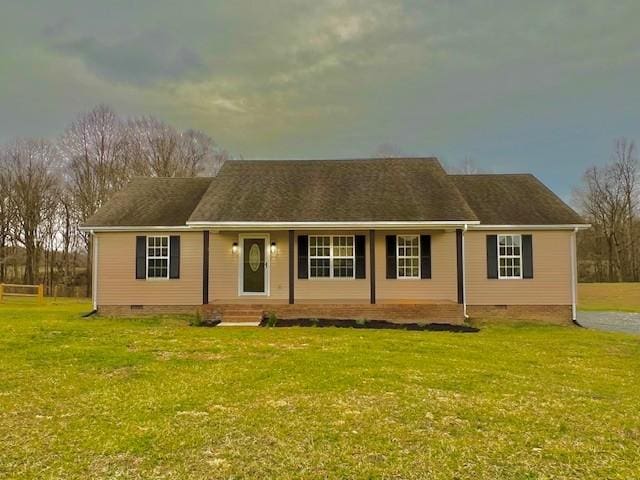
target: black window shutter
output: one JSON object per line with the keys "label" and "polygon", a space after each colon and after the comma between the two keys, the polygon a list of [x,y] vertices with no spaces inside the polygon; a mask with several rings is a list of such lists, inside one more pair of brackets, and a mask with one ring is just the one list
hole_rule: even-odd
{"label": "black window shutter", "polygon": [[431,239],[430,235],[420,235],[420,255],[421,277],[423,279],[431,279]]}
{"label": "black window shutter", "polygon": [[487,271],[487,278],[492,279],[497,279],[498,277],[497,245],[497,235],[486,235]]}
{"label": "black window shutter", "polygon": [[396,253],[396,235],[386,235],[386,279],[397,279]]}
{"label": "black window shutter", "polygon": [[146,279],[146,236],[136,236],[136,279]]}
{"label": "black window shutter", "polygon": [[532,235],[528,234],[529,235],[522,235],[522,274],[523,278],[528,279],[533,278],[533,265],[532,242]]}
{"label": "black window shutter", "polygon": [[298,279],[308,279],[308,235],[298,235]]}
{"label": "black window shutter", "polygon": [[366,278],[365,248],[366,240],[364,235],[355,235],[355,278],[360,279]]}
{"label": "black window shutter", "polygon": [[180,236],[170,236],[170,260],[169,279],[178,279],[180,276]]}

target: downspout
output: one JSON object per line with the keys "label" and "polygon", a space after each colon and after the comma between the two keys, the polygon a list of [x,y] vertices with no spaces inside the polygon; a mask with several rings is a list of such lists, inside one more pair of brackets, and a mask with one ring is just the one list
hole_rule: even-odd
{"label": "downspout", "polygon": [[467,299],[466,276],[466,272],[465,249],[465,234],[468,229],[468,225],[464,223],[464,227],[462,233],[462,264],[463,286],[463,312],[465,320],[469,320],[469,316],[467,312]]}
{"label": "downspout", "polygon": [[578,229],[579,228],[575,228],[571,237],[571,268],[572,286],[571,284],[572,292],[572,320],[575,324],[577,321],[577,258],[576,237]]}
{"label": "downspout", "polygon": [[93,245],[92,252],[93,256],[92,281],[92,291],[93,311],[96,312],[98,307],[97,302],[98,275],[98,248],[99,244],[98,237],[92,229],[91,233]]}

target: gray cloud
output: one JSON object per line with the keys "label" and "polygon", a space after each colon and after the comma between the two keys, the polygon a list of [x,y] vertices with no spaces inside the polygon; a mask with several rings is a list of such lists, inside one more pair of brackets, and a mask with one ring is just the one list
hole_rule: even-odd
{"label": "gray cloud", "polygon": [[640,91],[636,87],[640,72],[640,31],[636,26],[640,13],[639,0],[569,0],[565,1],[463,0],[444,2],[437,0],[275,0],[267,2],[193,0],[187,7],[172,0],[141,0],[134,2],[91,2],[84,0],[19,1],[3,6],[0,31],[0,141],[13,135],[49,135],[59,132],[76,111],[107,102],[123,113],[152,113],[184,126],[204,129],[225,146],[248,157],[356,157],[372,154],[380,144],[395,145],[394,149],[415,154],[439,154],[451,164],[470,155],[483,168],[496,171],[521,170],[536,172],[557,189],[569,189],[568,181],[589,164],[607,159],[612,138],[621,135],[640,137]]}
{"label": "gray cloud", "polygon": [[53,43],[57,50],[67,55],[80,58],[87,67],[98,75],[117,82],[126,82],[141,85],[147,85],[167,80],[188,79],[207,70],[203,59],[194,49],[187,46],[181,46],[167,34],[157,30],[107,42],[94,37],[87,36],[73,40]]}

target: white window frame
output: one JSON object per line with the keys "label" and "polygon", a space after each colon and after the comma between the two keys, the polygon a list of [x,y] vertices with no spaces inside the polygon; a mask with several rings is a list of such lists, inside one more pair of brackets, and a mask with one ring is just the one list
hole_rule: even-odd
{"label": "white window frame", "polygon": [[[523,269],[522,246],[522,234],[497,234],[497,260],[498,280],[518,280],[523,278]],[[500,239],[505,237],[519,238],[519,255],[501,255],[500,250]],[[513,275],[507,275],[503,276],[501,273],[501,258],[510,259],[519,259],[519,276]]]}
{"label": "white window frame", "polygon": [[[152,236],[146,236],[146,248],[145,252],[146,262],[146,279],[154,281],[155,280],[168,280],[170,277],[170,249],[170,237],[165,235],[156,235]],[[167,275],[164,277],[156,277],[158,276],[150,277],[149,274],[149,260],[159,260],[157,259],[167,260]],[[149,255],[150,239],[166,239],[167,243],[167,255],[163,256]],[[154,246],[153,248],[158,248]]]}
{"label": "white window frame", "polygon": [[[420,234],[408,234],[406,235],[396,235],[396,279],[405,280],[413,280],[421,278],[421,255]],[[400,255],[399,237],[408,238],[417,238],[418,256],[417,254],[418,266],[418,271],[417,276],[400,276],[400,258],[406,259],[409,258],[415,258],[415,256]]]}
{"label": "white window frame", "polygon": [[[314,280],[328,280],[332,279],[341,280],[350,280],[355,279],[356,271],[356,265],[355,258],[356,254],[355,235],[309,235],[308,242],[308,249],[307,253],[308,259],[308,278]],[[330,239],[329,245],[330,255],[328,256],[311,256],[311,238],[317,238],[320,237],[329,237]],[[334,239],[339,237],[351,238],[353,255],[351,256],[334,256]],[[353,263],[353,274],[349,277],[338,277],[334,276],[334,259],[351,259]],[[311,276],[311,259],[329,259],[330,276],[326,277]]]}

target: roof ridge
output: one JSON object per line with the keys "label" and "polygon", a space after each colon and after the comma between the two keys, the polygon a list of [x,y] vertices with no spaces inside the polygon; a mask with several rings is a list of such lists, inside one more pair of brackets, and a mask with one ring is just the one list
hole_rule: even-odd
{"label": "roof ridge", "polygon": [[523,172],[519,173],[476,173],[472,174],[460,173],[448,173],[447,176],[469,177],[492,176],[530,176],[536,178],[534,174],[530,173]]}
{"label": "roof ridge", "polygon": [[440,163],[439,159],[435,156],[409,156],[407,157],[357,157],[335,158],[309,158],[275,159],[262,159],[258,158],[252,159],[239,159],[229,160],[228,163],[257,163],[262,162],[266,163],[309,162],[348,162],[371,161],[378,161],[401,160],[405,161],[409,160],[434,161]]}
{"label": "roof ridge", "polygon": [[131,177],[131,181],[136,180],[141,180],[139,179],[146,180],[210,180],[216,177],[214,176],[188,176],[172,177],[160,176],[140,175],[136,175]]}

